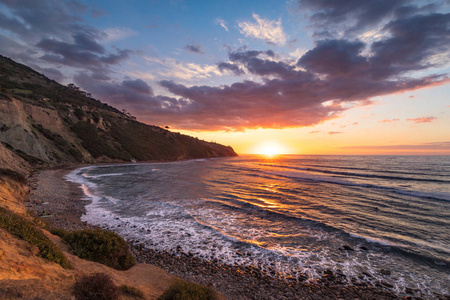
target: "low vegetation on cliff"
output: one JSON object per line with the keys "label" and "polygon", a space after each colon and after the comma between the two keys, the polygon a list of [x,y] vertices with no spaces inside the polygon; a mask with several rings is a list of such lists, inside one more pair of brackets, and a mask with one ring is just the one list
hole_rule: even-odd
{"label": "low vegetation on cliff", "polygon": [[128,245],[124,239],[114,232],[100,229],[90,230],[78,230],[70,232],[60,229],[54,229],[50,232],[59,236],[70,245],[76,255],[81,258],[101,263],[118,270],[127,270],[136,264],[135,260],[130,251]]}
{"label": "low vegetation on cliff", "polygon": [[1,228],[29,243],[30,247],[36,247],[36,254],[45,259],[58,263],[64,268],[72,268],[70,263],[59,248],[39,229],[30,221],[4,208],[0,207],[0,228]]}

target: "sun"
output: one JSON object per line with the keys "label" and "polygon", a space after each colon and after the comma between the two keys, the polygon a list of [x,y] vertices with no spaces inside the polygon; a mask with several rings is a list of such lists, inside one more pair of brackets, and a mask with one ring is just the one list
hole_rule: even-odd
{"label": "sun", "polygon": [[275,156],[280,155],[287,152],[286,147],[285,147],[280,143],[277,141],[275,141],[271,140],[273,141],[266,141],[256,146],[255,145],[254,152],[256,154],[260,154],[271,158]]}
{"label": "sun", "polygon": [[280,154],[278,148],[274,146],[267,146],[261,149],[261,154],[266,155],[264,156],[272,157],[278,154]]}

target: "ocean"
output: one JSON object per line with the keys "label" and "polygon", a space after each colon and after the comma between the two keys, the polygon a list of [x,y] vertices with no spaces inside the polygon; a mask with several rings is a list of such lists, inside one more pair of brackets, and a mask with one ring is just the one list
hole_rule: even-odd
{"label": "ocean", "polygon": [[126,239],[144,244],[147,248],[175,253],[177,248],[201,258],[228,264],[252,265],[262,270],[274,269],[279,276],[290,276],[313,281],[321,277],[324,271],[328,270],[346,277],[349,283],[365,282],[369,284],[389,286],[400,295],[412,290],[418,295],[433,298],[433,293],[450,294],[450,156],[324,156],[290,155],[269,158],[255,155],[232,158],[204,159],[174,162],[95,166],[84,167],[67,174],[67,180],[80,184],[88,201],[82,220],[117,232]]}

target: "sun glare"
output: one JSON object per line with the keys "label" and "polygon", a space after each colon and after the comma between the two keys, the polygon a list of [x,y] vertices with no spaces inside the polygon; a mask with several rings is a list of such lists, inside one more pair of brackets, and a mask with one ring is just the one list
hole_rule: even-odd
{"label": "sun glare", "polygon": [[263,155],[267,157],[273,157],[281,154],[285,154],[286,150],[284,146],[282,145],[277,141],[267,141],[262,143],[255,147],[254,153]]}
{"label": "sun glare", "polygon": [[279,154],[279,152],[277,148],[273,146],[268,146],[262,149],[261,150],[261,154],[266,155],[264,156],[272,157],[278,154]]}

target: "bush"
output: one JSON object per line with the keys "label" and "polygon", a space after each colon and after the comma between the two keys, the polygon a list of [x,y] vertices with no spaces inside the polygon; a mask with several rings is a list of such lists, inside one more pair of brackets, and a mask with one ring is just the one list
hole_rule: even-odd
{"label": "bush", "polygon": [[[58,236],[64,240],[66,236],[70,235],[69,234],[69,232],[65,230],[60,228],[55,228],[53,227],[49,229],[50,233],[51,233]],[[46,224],[47,227],[50,225]]]}
{"label": "bush", "polygon": [[12,234],[26,241],[30,244],[36,246],[39,250],[39,255],[43,258],[58,263],[64,268],[68,269],[72,267],[70,263],[59,248],[40,230],[35,227],[32,222],[29,221],[18,215],[3,208],[0,208],[0,227],[3,228]]}
{"label": "bush", "polygon": [[104,273],[92,273],[94,274],[84,275],[75,283],[73,293],[77,300],[114,300],[119,298],[119,290],[112,280],[110,276]]}
{"label": "bush", "polygon": [[85,115],[84,111],[80,108],[75,108],[74,111],[74,115],[80,120],[82,120],[85,116]]}
{"label": "bush", "polygon": [[127,270],[136,264],[135,260],[130,251],[128,245],[123,238],[118,235],[117,233],[100,229],[90,230],[77,230],[67,234],[63,234],[62,238],[70,245],[78,257],[101,263],[118,270]]}
{"label": "bush", "polygon": [[178,280],[173,283],[158,299],[161,300],[212,300],[217,298],[216,292],[210,288],[205,286],[193,283]]}
{"label": "bush", "polygon": [[133,287],[126,285],[121,285],[119,288],[120,291],[122,295],[141,299],[145,299],[144,293],[140,290],[134,287]]}

